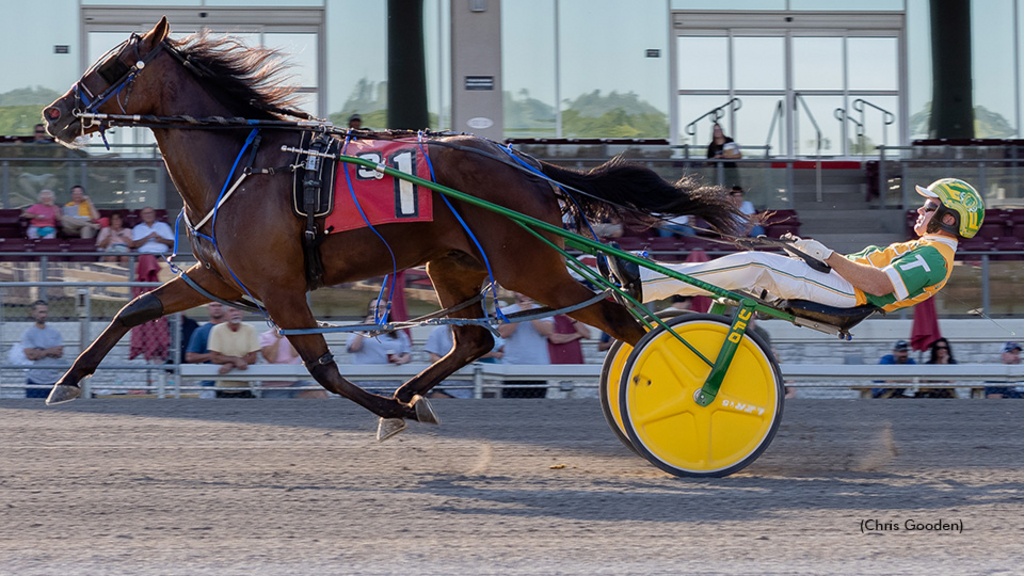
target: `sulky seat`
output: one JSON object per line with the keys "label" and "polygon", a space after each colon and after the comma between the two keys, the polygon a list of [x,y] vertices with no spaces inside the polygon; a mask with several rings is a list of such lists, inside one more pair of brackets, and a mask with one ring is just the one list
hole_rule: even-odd
{"label": "sulky seat", "polygon": [[840,337],[849,339],[849,330],[868,317],[881,310],[878,307],[868,304],[850,308],[838,308],[804,300],[784,300],[775,304],[776,307],[798,318],[797,324],[828,333],[838,333]]}

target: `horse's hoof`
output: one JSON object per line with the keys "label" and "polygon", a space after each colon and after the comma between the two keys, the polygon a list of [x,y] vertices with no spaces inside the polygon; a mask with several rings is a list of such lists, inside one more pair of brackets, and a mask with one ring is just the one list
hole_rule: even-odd
{"label": "horse's hoof", "polygon": [[427,424],[440,425],[440,419],[434,411],[427,398],[416,394],[413,399],[416,416],[418,422]]}
{"label": "horse's hoof", "polygon": [[50,406],[71,401],[81,396],[81,389],[76,386],[61,384],[59,384],[54,386],[45,402],[46,405]]}
{"label": "horse's hoof", "polygon": [[382,416],[379,420],[378,428],[376,437],[378,442],[382,442],[398,434],[406,429],[406,424],[403,418],[383,418]]}

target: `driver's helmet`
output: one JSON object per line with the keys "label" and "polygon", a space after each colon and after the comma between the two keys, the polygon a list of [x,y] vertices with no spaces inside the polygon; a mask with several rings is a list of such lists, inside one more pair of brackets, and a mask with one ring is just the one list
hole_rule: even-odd
{"label": "driver's helmet", "polygon": [[[930,198],[937,198],[942,204],[942,208],[936,211],[934,218],[942,229],[966,239],[973,238],[979,230],[983,222],[985,213],[984,202],[981,196],[974,187],[962,180],[951,178],[944,178],[934,182],[926,188],[916,185],[916,190],[920,195]],[[941,223],[942,216],[946,213],[953,213],[956,217],[956,223],[950,225]]]}

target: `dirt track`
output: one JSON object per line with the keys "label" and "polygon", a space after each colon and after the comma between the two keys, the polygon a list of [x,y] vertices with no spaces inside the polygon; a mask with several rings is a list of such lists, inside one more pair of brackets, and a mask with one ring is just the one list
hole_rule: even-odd
{"label": "dirt track", "polygon": [[[1013,401],[790,401],[774,445],[748,469],[724,480],[694,481],[668,476],[626,450],[606,428],[597,401],[494,400],[434,402],[445,423],[439,429],[415,424],[397,439],[381,445],[373,442],[374,418],[345,401],[97,400],[48,409],[28,400],[0,402],[0,575],[198,574],[747,574],[847,573],[868,574],[1021,574],[1024,533],[1024,403]],[[903,522],[962,521],[964,532],[908,532]],[[860,533],[862,519],[898,523],[899,531]]]}

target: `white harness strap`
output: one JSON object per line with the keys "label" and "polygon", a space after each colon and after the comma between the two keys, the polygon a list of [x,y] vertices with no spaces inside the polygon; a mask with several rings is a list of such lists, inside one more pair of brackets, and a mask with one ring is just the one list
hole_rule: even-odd
{"label": "white harness strap", "polygon": [[195,226],[191,226],[186,213],[184,216],[185,222],[193,231],[197,231],[209,220],[210,220],[217,211],[231,196],[235,190],[239,187],[243,180],[247,177],[247,173],[243,172],[236,180],[229,190],[228,189],[212,210],[199,222]]}

